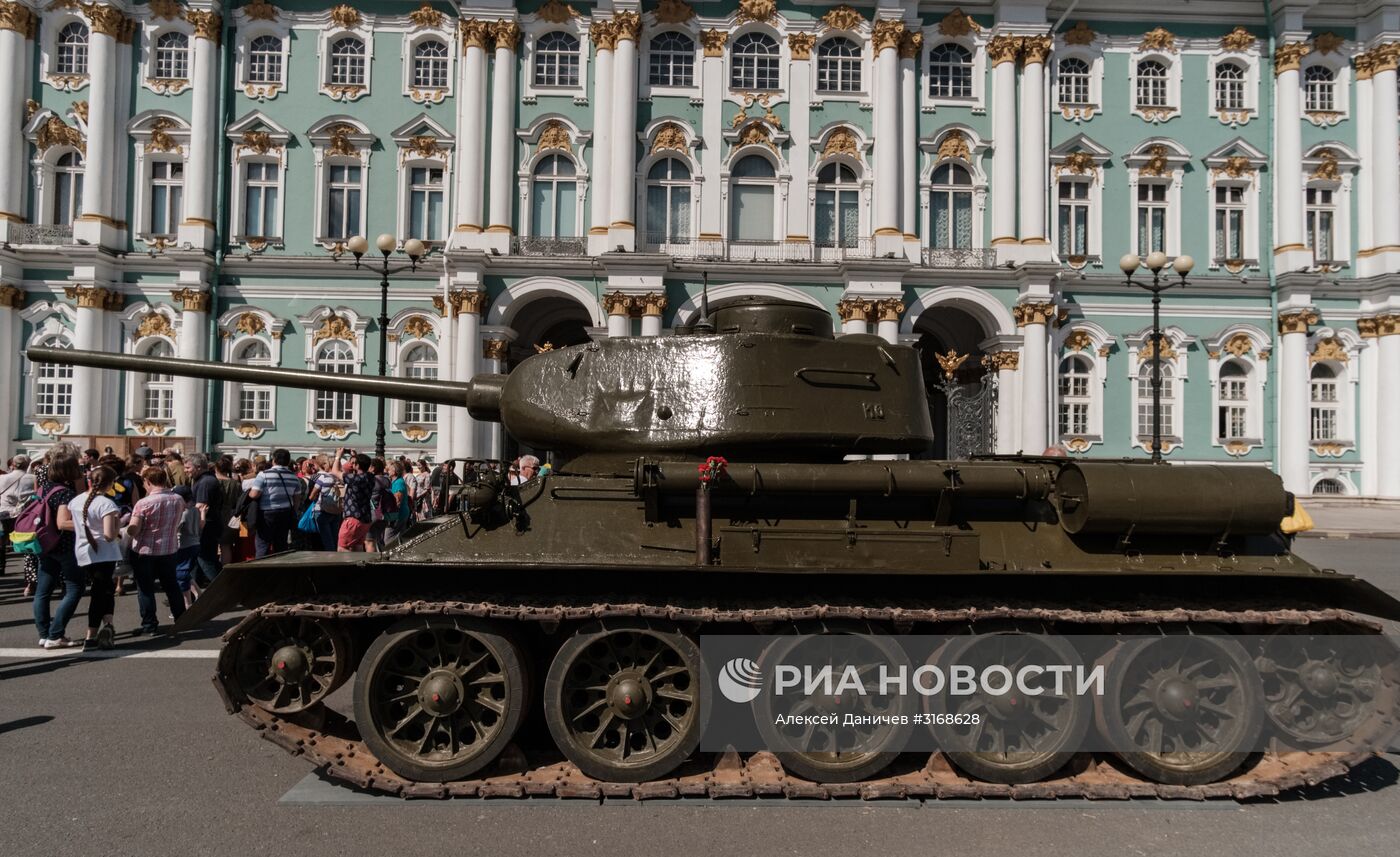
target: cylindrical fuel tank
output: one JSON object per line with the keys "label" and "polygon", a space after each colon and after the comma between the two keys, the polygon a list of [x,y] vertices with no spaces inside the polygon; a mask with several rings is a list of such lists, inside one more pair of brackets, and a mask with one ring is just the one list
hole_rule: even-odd
{"label": "cylindrical fuel tank", "polygon": [[1055,494],[1063,528],[1071,534],[1085,533],[1211,535],[1266,534],[1276,531],[1289,510],[1289,499],[1278,476],[1266,468],[1211,465],[1158,465],[1123,462],[1074,462],[1063,467],[1056,481]]}

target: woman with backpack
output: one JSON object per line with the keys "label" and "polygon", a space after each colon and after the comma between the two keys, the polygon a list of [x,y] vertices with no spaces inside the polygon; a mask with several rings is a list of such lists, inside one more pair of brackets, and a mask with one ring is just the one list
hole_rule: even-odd
{"label": "woman with backpack", "polygon": [[87,633],[83,646],[85,650],[92,646],[104,649],[113,648],[115,633],[112,622],[115,603],[114,574],[117,562],[122,558],[120,529],[121,508],[112,496],[117,475],[111,467],[100,465],[89,470],[87,491],[73,499],[68,505],[69,515],[75,527],[77,564],[84,571],[91,586],[87,619]]}
{"label": "woman with backpack", "polygon": [[[65,636],[66,625],[76,609],[85,589],[86,573],[77,565],[75,527],[68,505],[74,498],[81,473],[77,455],[60,455],[50,460],[39,483],[38,500],[39,506],[35,532],[42,549],[33,604],[34,621],[39,634],[39,646],[46,649],[71,647],[79,645]],[[57,608],[51,615],[50,602],[53,593],[61,584],[64,591]],[[16,532],[21,532],[25,524],[22,519],[16,526]]]}

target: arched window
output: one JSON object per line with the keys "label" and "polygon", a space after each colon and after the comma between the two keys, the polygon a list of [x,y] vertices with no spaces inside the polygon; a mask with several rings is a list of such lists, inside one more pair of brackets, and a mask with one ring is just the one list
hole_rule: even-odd
{"label": "arched window", "polygon": [[1335,261],[1334,225],[1336,218],[1335,194],[1332,189],[1323,187],[1308,187],[1306,191],[1306,233],[1307,247],[1313,252],[1315,261],[1319,263]]}
{"label": "arched window", "polygon": [[271,35],[262,35],[253,39],[249,45],[248,62],[248,82],[258,84],[282,83],[283,60],[281,39]]}
{"label": "arched window", "polygon": [[412,81],[412,87],[431,89],[446,89],[448,85],[448,46],[438,39],[428,39],[414,46]]}
{"label": "arched window", "polygon": [[1311,432],[1310,439],[1315,442],[1337,440],[1340,436],[1340,412],[1341,404],[1338,375],[1335,369],[1324,363],[1318,363],[1313,366],[1310,377],[1310,416]]}
{"label": "arched window", "polygon": [[1088,358],[1080,353],[1064,357],[1060,365],[1058,384],[1059,396],[1058,431],[1061,436],[1081,436],[1089,433],[1090,418],[1092,366]]}
{"label": "arched window", "polygon": [[[349,344],[340,340],[331,340],[320,345],[316,352],[315,371],[337,374],[356,374],[357,366],[353,350]],[[353,394],[343,392],[327,392],[318,390],[315,394],[315,421],[348,422],[355,421]]]}
{"label": "arched window", "polygon": [[831,163],[822,168],[817,177],[814,238],[817,245],[827,247],[856,247],[859,236],[859,188],[855,172],[848,165]]}
{"label": "arched window", "polygon": [[825,40],[817,48],[817,91],[838,93],[845,92],[860,92],[862,87],[862,55],[860,47],[849,39],[837,37]]}
{"label": "arched window", "polygon": [[[72,412],[74,368],[70,365],[51,363],[34,363],[35,379],[34,416],[43,418],[68,419]],[[56,335],[45,338],[41,343],[44,347],[66,349],[72,346],[61,336]]]}
{"label": "arched window", "polygon": [[779,88],[779,49],[774,39],[764,33],[750,32],[742,35],[735,40],[731,54],[731,88],[741,90],[774,90]]}
{"label": "arched window", "polygon": [[1090,104],[1090,66],[1085,60],[1075,57],[1066,57],[1058,61],[1058,98],[1061,104],[1074,105]]}
{"label": "arched window", "polygon": [[938,98],[970,98],[973,94],[973,55],[965,48],[958,44],[945,42],[934,46],[929,52],[929,76],[930,96]]}
{"label": "arched window", "polygon": [[345,86],[364,86],[366,77],[365,70],[365,43],[357,37],[346,36],[335,41],[330,48],[329,84]]}
{"label": "arched window", "polygon": [[932,178],[931,199],[932,246],[939,249],[950,248],[970,248],[972,244],[972,180],[969,171],[961,165],[948,163],[935,168]]}
{"label": "arched window", "polygon": [[1215,102],[1217,111],[1236,111],[1246,109],[1246,70],[1241,64],[1234,62],[1222,62],[1215,65]]}
{"label": "arched window", "polygon": [[682,33],[671,31],[659,34],[652,38],[649,48],[649,82],[651,86],[662,87],[690,87],[694,85],[695,45],[690,37]]}
{"label": "arched window", "polygon": [[[238,419],[242,421],[271,421],[271,408],[274,387],[258,384],[242,383],[238,385],[236,410]],[[235,363],[257,367],[268,367],[272,365],[271,353],[267,344],[260,340],[250,339],[240,345],[233,358]]]}
{"label": "arched window", "polygon": [[64,26],[57,35],[56,44],[55,73],[63,75],[84,75],[88,73],[88,53],[89,31],[86,25],[75,21]]}
{"label": "arched window", "polygon": [[244,203],[242,236],[260,238],[276,237],[280,235],[277,226],[279,185],[278,163],[266,161],[247,161],[245,165]]}
{"label": "arched window", "polygon": [[157,37],[154,54],[154,75],[156,79],[184,80],[189,78],[189,37],[182,32],[166,32]]}
{"label": "arched window", "polygon": [[[430,344],[420,343],[409,349],[402,359],[403,377],[424,380],[436,380],[438,376],[437,352]],[[403,422],[417,425],[426,424],[435,424],[437,420],[437,407],[435,403],[405,401],[403,405]]]}
{"label": "arched window", "polygon": [[1340,480],[1331,478],[1325,478],[1319,480],[1314,486],[1312,492],[1315,495],[1343,495],[1347,493],[1346,489]]}
{"label": "arched window", "polygon": [[579,85],[579,62],[580,44],[578,39],[571,34],[559,31],[542,34],[535,44],[534,85],[539,86],[566,86],[571,87]]}
{"label": "arched window", "polygon": [[149,230],[150,235],[175,235],[181,221],[184,161],[156,160],[151,163]]}
{"label": "arched window", "polygon": [[561,155],[552,155],[541,159],[534,169],[531,190],[531,237],[569,238],[578,236],[577,219],[577,186],[575,165],[568,157]]}
{"label": "arched window", "polygon": [[1064,257],[1088,255],[1088,243],[1090,204],[1090,182],[1063,178],[1058,183],[1058,234],[1059,254]]}
{"label": "arched window", "polygon": [[440,167],[416,166],[410,169],[408,236],[425,241],[439,241],[443,239],[444,169]]}
{"label": "arched window", "polygon": [[691,236],[690,216],[691,212],[691,172],[683,161],[677,158],[666,158],[655,163],[649,170],[646,182],[647,203],[646,212],[646,241],[651,244],[671,243],[688,240]]}
{"label": "arched window", "polygon": [[1329,67],[1318,65],[1313,65],[1306,68],[1304,75],[1304,85],[1305,107],[1306,111],[1316,111],[1329,112],[1335,110],[1335,74]]}
{"label": "arched window", "polygon": [[[1150,359],[1143,362],[1137,377],[1136,392],[1137,406],[1136,431],[1140,440],[1150,442],[1153,434],[1152,370],[1154,360]],[[1177,402],[1176,397],[1176,387],[1173,367],[1169,361],[1161,361],[1161,431],[1164,438],[1175,434]]]}
{"label": "arched window", "polygon": [[61,155],[55,163],[54,178],[55,182],[51,211],[51,225],[71,226],[81,209],[84,177],[84,167],[82,155],[74,150]]}
{"label": "arched window", "polygon": [[[141,384],[140,417],[151,420],[168,420],[173,418],[174,375],[161,373],[150,373],[142,376]],[[174,351],[171,345],[163,340],[156,340],[145,349],[143,356],[162,358],[174,358]]]}
{"label": "arched window", "polygon": [[1168,69],[1163,63],[1155,60],[1142,60],[1137,65],[1136,104],[1139,108],[1168,106]]}
{"label": "arched window", "polygon": [[731,170],[730,215],[730,239],[740,241],[774,241],[774,203],[776,187],[776,172],[771,162],[759,155],[749,155],[736,162]]}
{"label": "arched window", "polygon": [[326,237],[334,239],[346,239],[360,233],[360,225],[362,184],[362,167],[357,164],[332,164],[327,166],[327,228]]}
{"label": "arched window", "polygon": [[1218,387],[1217,438],[1222,441],[1243,439],[1250,436],[1250,372],[1247,366],[1238,360],[1229,360],[1220,366]]}

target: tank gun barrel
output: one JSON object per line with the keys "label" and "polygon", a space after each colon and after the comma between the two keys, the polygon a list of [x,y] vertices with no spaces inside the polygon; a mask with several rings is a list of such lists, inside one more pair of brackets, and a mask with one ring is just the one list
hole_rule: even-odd
{"label": "tank gun barrel", "polygon": [[[931,494],[952,488],[963,496],[1044,500],[1051,495],[1055,473],[1054,467],[998,462],[960,462],[934,468],[923,462],[899,461],[868,461],[829,465],[794,463],[738,463],[728,466],[724,477],[713,486],[715,491],[754,494],[878,494],[886,496]],[[635,475],[638,492],[649,489],[665,494],[691,494],[701,485],[695,462],[642,462]]]}

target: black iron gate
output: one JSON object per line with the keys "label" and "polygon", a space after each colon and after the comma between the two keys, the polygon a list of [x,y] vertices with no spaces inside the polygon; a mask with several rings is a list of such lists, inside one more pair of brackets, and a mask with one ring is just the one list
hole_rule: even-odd
{"label": "black iron gate", "polygon": [[928,392],[936,431],[943,440],[944,453],[948,459],[963,459],[995,452],[997,395],[996,373],[983,366],[964,366],[970,355],[950,351],[945,354],[934,354],[942,373],[929,386]]}

